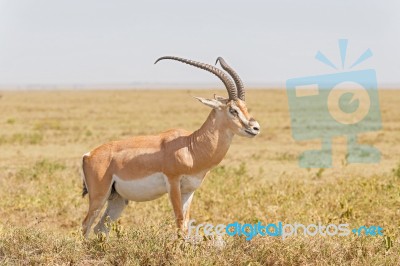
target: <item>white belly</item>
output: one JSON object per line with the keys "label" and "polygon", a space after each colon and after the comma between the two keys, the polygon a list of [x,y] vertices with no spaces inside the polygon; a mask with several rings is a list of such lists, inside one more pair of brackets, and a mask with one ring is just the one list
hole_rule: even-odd
{"label": "white belly", "polygon": [[[161,173],[155,173],[143,178],[132,180],[123,180],[117,176],[113,174],[113,178],[115,182],[115,189],[117,193],[121,195],[124,199],[141,202],[142,201],[148,201],[156,199],[160,197],[169,191],[169,185],[168,180],[165,174]],[[205,174],[203,173],[201,174],[192,176],[186,175],[181,176],[180,179],[181,193],[184,194],[190,193],[196,190],[201,184]]]}
{"label": "white belly", "polygon": [[158,198],[167,192],[167,181],[166,176],[162,173],[155,173],[151,175],[144,178],[126,181],[121,179],[115,175],[113,176],[115,183],[115,188],[118,194],[120,194],[123,198],[134,201],[147,201],[152,200]]}
{"label": "white belly", "polygon": [[183,194],[192,192],[196,190],[201,184],[203,179],[203,176],[194,176],[182,175],[180,181],[181,189],[181,193]]}

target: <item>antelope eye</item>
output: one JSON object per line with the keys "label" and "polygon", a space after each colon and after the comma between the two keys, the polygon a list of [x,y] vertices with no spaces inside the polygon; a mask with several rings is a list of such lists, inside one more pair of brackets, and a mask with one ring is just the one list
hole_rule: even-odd
{"label": "antelope eye", "polygon": [[229,111],[232,115],[237,116],[238,116],[238,112],[234,109],[233,108],[229,108]]}

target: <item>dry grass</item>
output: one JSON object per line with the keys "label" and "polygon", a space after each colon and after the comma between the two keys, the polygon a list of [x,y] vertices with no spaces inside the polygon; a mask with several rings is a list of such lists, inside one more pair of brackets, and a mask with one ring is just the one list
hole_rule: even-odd
{"label": "dry grass", "polygon": [[172,127],[181,127],[192,130],[198,128],[210,111],[189,96],[211,96],[213,91],[157,91],[3,92],[0,101],[0,218],[0,262],[6,264],[167,264],[196,265],[200,264],[245,265],[333,264],[362,265],[375,264],[398,265],[400,254],[400,133],[400,91],[380,91],[383,131],[362,134],[361,142],[372,144],[382,151],[382,161],[377,165],[346,165],[345,160],[345,138],[334,139],[334,167],[330,169],[298,169],[297,156],[301,151],[318,146],[317,142],[296,143],[292,138],[286,96],[283,91],[250,90],[246,98],[252,114],[259,120],[263,133],[253,140],[236,137],[227,156],[219,167],[213,170],[195,196],[192,207],[192,216],[197,222],[222,223],[238,222],[289,223],[348,223],[355,227],[363,225],[381,225],[384,229],[385,237],[358,237],[353,235],[345,237],[312,237],[296,236],[284,240],[272,237],[256,237],[249,242],[242,237],[225,237],[225,247],[221,249],[214,246],[212,240],[205,240],[196,246],[175,237],[172,209],[166,197],[148,203],[131,203],[113,228],[110,238],[94,237],[85,242],[80,235],[80,224],[86,212],[87,200],[80,197],[81,183],[78,168],[81,155],[101,143],[134,135],[156,133]]}

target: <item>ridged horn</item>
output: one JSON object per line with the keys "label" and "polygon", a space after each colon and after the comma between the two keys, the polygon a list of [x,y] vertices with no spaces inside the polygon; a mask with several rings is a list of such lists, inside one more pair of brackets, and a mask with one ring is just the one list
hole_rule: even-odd
{"label": "ridged horn", "polygon": [[220,62],[221,67],[230,74],[230,75],[233,79],[235,83],[237,88],[237,92],[239,99],[245,101],[245,91],[243,83],[236,71],[227,64],[225,60],[221,57],[218,57],[215,64],[218,64],[216,63]]}
{"label": "ridged horn", "polygon": [[207,64],[191,60],[172,56],[165,56],[157,59],[154,64],[162,60],[168,59],[177,61],[185,63],[207,71],[212,73],[218,77],[224,84],[227,90],[229,97],[230,100],[236,100],[237,98],[237,93],[236,88],[230,77],[223,72],[223,71],[219,69],[214,66]]}

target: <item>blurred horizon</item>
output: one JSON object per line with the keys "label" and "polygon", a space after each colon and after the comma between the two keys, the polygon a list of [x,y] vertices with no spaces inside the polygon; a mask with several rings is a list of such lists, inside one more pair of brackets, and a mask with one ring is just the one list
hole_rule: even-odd
{"label": "blurred horizon", "polygon": [[[53,90],[74,91],[84,90],[87,91],[128,90],[136,90],[140,91],[145,90],[191,90],[209,90],[226,91],[225,87],[212,84],[92,84],[84,85],[74,84],[70,85],[54,84],[41,85],[37,84],[26,84],[28,85],[10,86],[0,86],[0,92],[13,91],[49,91]],[[278,85],[269,84],[271,85],[253,85],[244,87],[248,90],[286,90],[286,87],[282,87]],[[385,85],[381,85],[377,90],[399,90],[400,86],[396,84],[389,84]]]}

